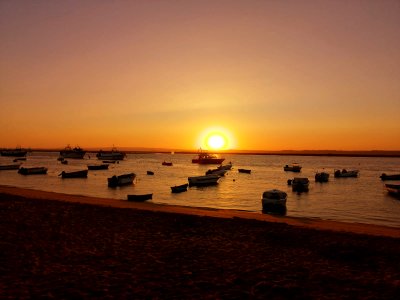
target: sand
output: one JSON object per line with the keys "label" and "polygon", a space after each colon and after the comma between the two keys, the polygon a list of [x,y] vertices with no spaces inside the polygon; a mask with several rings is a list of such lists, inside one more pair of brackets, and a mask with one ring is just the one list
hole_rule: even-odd
{"label": "sand", "polygon": [[0,298],[21,299],[39,298],[74,299],[253,299],[400,299],[400,228],[273,216],[235,211],[212,210],[129,202],[112,199],[103,199],[44,192],[0,186]]}

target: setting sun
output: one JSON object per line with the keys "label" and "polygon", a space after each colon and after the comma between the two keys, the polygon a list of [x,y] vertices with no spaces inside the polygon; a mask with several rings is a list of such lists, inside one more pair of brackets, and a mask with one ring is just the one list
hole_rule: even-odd
{"label": "setting sun", "polygon": [[206,142],[208,147],[218,150],[224,148],[226,144],[226,139],[220,134],[212,134],[212,135],[208,137]]}

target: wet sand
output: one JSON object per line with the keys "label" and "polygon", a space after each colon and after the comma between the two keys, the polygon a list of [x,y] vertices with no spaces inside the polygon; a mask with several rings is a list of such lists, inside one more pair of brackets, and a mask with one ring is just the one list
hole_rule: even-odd
{"label": "wet sand", "polygon": [[223,299],[339,299],[395,299],[400,297],[400,229],[381,226],[345,223],[297,218],[280,217],[236,211],[213,210],[130,202],[112,199],[104,199],[67,195],[0,186],[0,298],[112,299],[188,299],[218,298]]}

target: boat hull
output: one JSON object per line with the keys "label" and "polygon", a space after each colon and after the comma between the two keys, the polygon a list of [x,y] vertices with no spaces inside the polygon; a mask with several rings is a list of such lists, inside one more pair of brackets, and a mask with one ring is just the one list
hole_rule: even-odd
{"label": "boat hull", "polygon": [[315,181],[318,182],[328,182],[329,180],[329,174],[324,172],[320,172],[322,173],[316,173],[315,177]]}
{"label": "boat hull", "polygon": [[382,181],[387,180],[400,180],[400,174],[388,175],[384,173],[380,176],[380,177]]}
{"label": "boat hull", "polygon": [[81,170],[83,171],[66,172],[64,171],[60,174],[63,179],[68,178],[87,178],[88,172],[88,170]]}
{"label": "boat hull", "polygon": [[19,167],[18,173],[24,175],[34,175],[47,174],[47,171],[48,169],[44,167],[37,167],[27,168],[21,167],[20,169]]}
{"label": "boat hull", "polygon": [[133,180],[134,180],[136,176],[134,173],[129,173],[131,174],[126,174],[118,176],[115,175],[109,178],[108,179],[108,186],[110,187],[114,187],[133,184]]}
{"label": "boat hull", "polygon": [[186,192],[188,187],[188,184],[182,184],[184,185],[175,186],[171,187],[171,192],[173,193],[177,193]]}
{"label": "boat hull", "polygon": [[385,184],[385,186],[389,194],[394,195],[392,196],[400,197],[400,184]]}
{"label": "boat hull", "polygon": [[217,185],[220,177],[217,175],[212,174],[212,175],[190,177],[188,177],[189,186],[206,186]]}
{"label": "boat hull", "polygon": [[128,201],[138,202],[142,202],[153,199],[152,198],[153,194],[144,194],[140,195],[128,195],[127,198]]}
{"label": "boat hull", "polygon": [[251,172],[251,170],[247,169],[238,169],[238,172],[241,173],[245,173],[250,174]]}
{"label": "boat hull", "polygon": [[0,170],[16,170],[20,168],[20,164],[15,164],[11,165],[0,165]]}
{"label": "boat hull", "polygon": [[334,172],[334,177],[337,178],[345,178],[354,177],[352,178],[358,177],[358,175],[359,171],[357,170],[348,171],[342,170],[344,171],[336,170]]}
{"label": "boat hull", "polygon": [[203,164],[220,164],[226,159],[222,158],[209,158],[207,159],[192,159],[192,163]]}
{"label": "boat hull", "polygon": [[27,152],[28,151],[20,150],[4,150],[2,151],[1,152],[1,156],[14,157],[22,157],[26,156]]}
{"label": "boat hull", "polygon": [[109,166],[108,164],[102,164],[100,165],[88,165],[88,170],[106,170],[110,167]]}

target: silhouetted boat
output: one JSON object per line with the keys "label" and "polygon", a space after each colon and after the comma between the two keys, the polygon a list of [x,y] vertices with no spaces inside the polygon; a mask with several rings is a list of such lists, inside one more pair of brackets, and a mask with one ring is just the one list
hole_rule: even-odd
{"label": "silhouetted boat", "polygon": [[164,161],[163,160],[162,165],[167,166],[173,166],[173,163],[172,162],[168,162]]}
{"label": "silhouetted boat", "polygon": [[227,170],[231,170],[232,168],[232,164],[230,161],[229,163],[225,165],[221,165],[217,168],[220,169]]}
{"label": "silhouetted boat", "polygon": [[171,192],[174,193],[179,193],[187,191],[188,185],[189,184],[184,184],[180,185],[171,187]]}
{"label": "silhouetted boat", "polygon": [[14,149],[5,149],[0,152],[1,156],[21,157],[26,156],[26,155],[28,151],[23,149],[19,147],[18,147]]}
{"label": "silhouetted boat", "polygon": [[9,165],[0,165],[0,170],[15,170],[19,169],[21,164],[13,164]]}
{"label": "silhouetted boat", "polygon": [[63,164],[68,164],[68,161],[64,159],[60,162]]}
{"label": "silhouetted boat", "polygon": [[19,157],[21,158],[16,158],[12,161],[15,162],[21,161],[25,161],[28,159],[25,157]]}
{"label": "silhouetted boat", "polygon": [[48,169],[44,167],[32,167],[28,168],[22,167],[20,169],[19,167],[18,173],[24,175],[32,175],[43,174],[47,174]]}
{"label": "silhouetted boat", "polygon": [[108,164],[112,164],[119,163],[119,161],[117,160],[104,160],[101,162]]}
{"label": "silhouetted boat", "polygon": [[315,181],[318,182],[328,182],[329,178],[329,173],[323,172],[317,172],[315,175]]}
{"label": "silhouetted boat", "polygon": [[270,211],[286,209],[287,195],[287,193],[277,189],[271,189],[273,190],[268,190],[263,193],[262,198],[262,207],[264,211]]}
{"label": "silhouetted boat", "polygon": [[86,151],[85,151],[79,147],[78,146],[72,149],[69,144],[68,146],[66,146],[64,150],[60,151],[60,157],[63,158],[79,159],[83,159],[83,158],[86,153]]}
{"label": "silhouetted boat", "polygon": [[88,170],[107,170],[109,168],[109,164],[102,164],[98,165],[90,165],[86,166],[88,167]]}
{"label": "silhouetted boat", "polygon": [[215,174],[216,175],[220,176],[224,176],[227,171],[226,169],[221,169],[218,168],[214,169],[210,169],[207,171],[206,171],[205,175]]}
{"label": "silhouetted boat", "polygon": [[154,175],[154,172],[152,171],[147,171],[147,175]]}
{"label": "silhouetted boat", "polygon": [[218,156],[214,154],[211,154],[206,151],[202,150],[199,150],[197,157],[192,159],[192,163],[203,164],[220,164],[226,159],[224,158],[218,158]]}
{"label": "silhouetted boat", "polygon": [[214,185],[218,184],[218,179],[219,181],[220,176],[213,174],[209,174],[211,175],[188,177],[189,186],[205,186]]}
{"label": "silhouetted boat", "polygon": [[243,168],[237,170],[239,171],[237,172],[241,173],[245,173],[250,174],[251,172],[251,170],[249,169],[241,169]]}
{"label": "silhouetted boat", "polygon": [[153,194],[142,194],[138,195],[132,194],[131,195],[127,195],[127,199],[128,201],[143,202],[147,200],[153,199],[152,198]]}
{"label": "silhouetted boat", "polygon": [[133,180],[135,179],[136,175],[135,173],[128,173],[130,174],[125,174],[117,176],[118,175],[111,176],[113,177],[108,178],[108,186],[110,187],[114,187],[126,185],[133,184]]}
{"label": "silhouetted boat", "polygon": [[88,170],[83,170],[79,171],[75,171],[69,172],[62,171],[59,175],[60,176],[64,179],[65,178],[87,178]]}
{"label": "silhouetted boat", "polygon": [[348,171],[345,169],[342,170],[334,170],[334,177],[337,178],[343,177],[341,178],[348,177],[358,177],[359,170],[352,170]]}
{"label": "silhouetted boat", "polygon": [[96,156],[98,159],[107,160],[122,160],[126,157],[126,153],[119,151],[115,148],[111,148],[113,149],[110,151],[106,151],[100,150],[96,155]]}
{"label": "silhouetted boat", "polygon": [[400,184],[385,184],[385,186],[389,194],[394,195],[392,196],[400,197]]}
{"label": "silhouetted boat", "polygon": [[400,174],[388,175],[384,173],[382,173],[381,177],[380,175],[381,180],[400,180]]}
{"label": "silhouetted boat", "polygon": [[293,165],[285,165],[284,167],[284,171],[299,172],[300,172],[302,167],[296,163],[291,164]]}
{"label": "silhouetted boat", "polygon": [[296,177],[291,181],[292,191],[297,192],[307,192],[309,189],[309,182],[308,178],[302,178]]}

